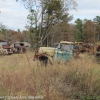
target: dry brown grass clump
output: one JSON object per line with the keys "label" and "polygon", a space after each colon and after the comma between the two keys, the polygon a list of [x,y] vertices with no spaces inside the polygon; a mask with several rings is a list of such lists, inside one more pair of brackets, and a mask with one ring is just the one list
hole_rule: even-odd
{"label": "dry brown grass clump", "polygon": [[100,65],[96,63],[94,58],[92,56],[88,56],[86,55],[80,59],[74,59],[69,62],[65,63],[64,62],[58,63],[56,62],[52,65],[48,65],[47,67],[43,66],[37,61],[33,61],[34,52],[28,52],[25,54],[14,54],[10,56],[4,56],[0,57],[0,96],[42,96],[44,97],[43,100],[87,100],[99,100],[100,94]]}

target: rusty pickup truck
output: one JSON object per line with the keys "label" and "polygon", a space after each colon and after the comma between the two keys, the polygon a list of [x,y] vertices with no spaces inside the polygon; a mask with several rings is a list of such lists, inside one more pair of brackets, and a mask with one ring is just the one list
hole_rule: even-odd
{"label": "rusty pickup truck", "polygon": [[61,41],[56,48],[50,47],[42,47],[38,48],[35,52],[34,59],[36,59],[45,63],[46,65],[48,62],[49,61],[51,63],[56,60],[62,61],[62,60],[66,61],[70,60],[73,56],[73,49],[74,49],[73,45],[74,47],[73,42],[65,41]]}

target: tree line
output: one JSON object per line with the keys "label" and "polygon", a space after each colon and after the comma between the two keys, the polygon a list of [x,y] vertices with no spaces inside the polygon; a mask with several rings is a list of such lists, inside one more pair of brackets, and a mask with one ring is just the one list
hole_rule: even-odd
{"label": "tree line", "polygon": [[0,24],[0,37],[1,37],[6,40],[11,42],[20,41],[25,41],[29,42],[32,46],[32,48],[34,48],[40,46],[52,46],[62,40],[74,41],[83,42],[91,42],[93,43],[100,40],[100,16],[97,16],[92,20],[85,19],[83,20],[79,18],[74,22],[76,23],[69,23],[73,18],[73,16],[70,16],[68,12],[71,9],[76,9],[77,5],[77,3],[73,0],[21,0],[26,9],[30,10],[29,11],[29,15],[27,17],[27,25],[25,25],[26,30],[24,30],[21,32],[20,30],[16,31],[7,29],[5,25]]}

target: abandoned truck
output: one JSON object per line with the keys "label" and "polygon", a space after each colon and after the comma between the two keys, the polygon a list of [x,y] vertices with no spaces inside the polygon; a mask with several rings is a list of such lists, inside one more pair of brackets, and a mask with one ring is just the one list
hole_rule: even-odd
{"label": "abandoned truck", "polygon": [[36,59],[45,63],[46,65],[48,62],[48,60],[51,64],[54,60],[62,61],[62,60],[66,61],[70,60],[73,56],[73,48],[74,50],[73,42],[66,41],[62,41],[58,44],[57,48],[49,47],[42,47],[38,48],[35,52],[34,59]]}
{"label": "abandoned truck", "polygon": [[11,47],[9,42],[2,40],[0,40],[0,53],[3,54],[12,54],[13,52],[12,48]]}
{"label": "abandoned truck", "polygon": [[13,53],[25,53],[27,49],[28,49],[32,46],[27,42],[16,42],[11,45],[11,46],[13,50]]}
{"label": "abandoned truck", "polygon": [[96,61],[100,64],[100,45],[98,45],[95,52]]}

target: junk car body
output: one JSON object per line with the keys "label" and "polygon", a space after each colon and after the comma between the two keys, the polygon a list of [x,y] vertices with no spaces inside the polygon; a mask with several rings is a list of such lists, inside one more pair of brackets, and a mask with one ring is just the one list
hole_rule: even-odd
{"label": "junk car body", "polygon": [[[73,56],[73,51],[74,47],[73,46],[73,42],[65,41],[61,41],[56,48],[50,47],[42,47],[38,48],[35,52],[34,58],[37,59],[42,60],[44,63],[45,59],[47,62],[49,60],[50,62],[54,62],[52,61],[57,60],[62,61],[62,60],[66,61],[70,60]],[[44,58],[43,60],[41,59]]]}
{"label": "junk car body", "polygon": [[0,45],[2,45],[2,48],[6,50],[7,50],[8,54],[12,54],[13,52],[12,48],[11,47],[9,42],[2,40],[0,40]]}

